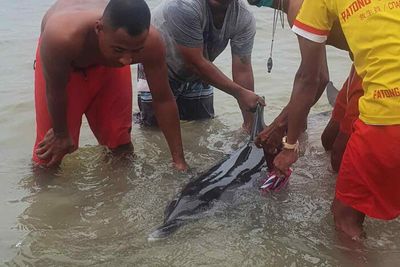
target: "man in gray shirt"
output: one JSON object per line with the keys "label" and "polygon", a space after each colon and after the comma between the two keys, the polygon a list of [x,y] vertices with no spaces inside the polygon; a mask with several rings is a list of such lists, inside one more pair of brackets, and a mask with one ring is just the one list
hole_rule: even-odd
{"label": "man in gray shirt", "polygon": [[[177,102],[181,120],[193,120],[210,118],[214,117],[213,98],[213,86],[220,89],[236,98],[241,109],[244,121],[243,128],[250,129],[252,115],[248,111],[256,106],[257,102],[264,103],[260,97],[254,94],[254,82],[251,61],[251,55],[255,33],[255,18],[242,0],[166,0],[153,11],[152,23],[160,32],[166,44],[166,56],[169,73],[169,81]],[[142,65],[138,67],[138,102],[141,110],[139,118],[146,125],[157,125],[151,106],[152,98],[146,83]],[[232,57],[232,71],[233,81],[226,76],[212,63],[215,59],[227,46],[230,41]]]}

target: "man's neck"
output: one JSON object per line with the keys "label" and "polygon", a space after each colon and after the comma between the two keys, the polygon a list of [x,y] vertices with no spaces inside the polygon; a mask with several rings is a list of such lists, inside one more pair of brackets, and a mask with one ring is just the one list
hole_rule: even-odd
{"label": "man's neck", "polygon": [[98,44],[98,37],[94,30],[94,28],[90,29],[89,29],[86,35],[80,55],[75,61],[74,59],[75,68],[84,68],[96,65],[100,65],[104,63],[104,59],[100,51]]}
{"label": "man's neck", "polygon": [[213,22],[215,27],[219,29],[222,28],[227,10],[232,1],[224,0],[207,0],[209,6],[213,17]]}
{"label": "man's neck", "polygon": [[233,1],[223,0],[207,0],[208,4],[210,7],[213,13],[221,15],[221,14],[225,14],[229,6],[232,2]]}

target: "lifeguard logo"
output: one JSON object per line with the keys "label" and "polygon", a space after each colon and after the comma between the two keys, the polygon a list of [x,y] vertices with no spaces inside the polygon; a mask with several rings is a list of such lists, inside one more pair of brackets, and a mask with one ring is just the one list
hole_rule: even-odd
{"label": "lifeguard logo", "polygon": [[371,3],[372,0],[355,0],[357,1],[353,1],[341,14],[341,17],[343,20],[345,22],[355,13]]}
{"label": "lifeguard logo", "polygon": [[400,0],[396,0],[398,1],[393,1],[388,3],[388,7],[390,10],[395,9],[396,9],[400,8]]}
{"label": "lifeguard logo", "polygon": [[374,90],[373,98],[375,99],[388,98],[395,97],[399,97],[400,95],[400,91],[398,87],[391,89],[386,89]]}

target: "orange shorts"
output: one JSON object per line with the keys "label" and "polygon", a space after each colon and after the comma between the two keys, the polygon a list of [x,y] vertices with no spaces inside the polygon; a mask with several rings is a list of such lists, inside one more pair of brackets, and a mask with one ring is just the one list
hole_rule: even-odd
{"label": "orange shorts", "polygon": [[375,218],[388,220],[393,219],[400,215],[400,148],[400,125],[382,126],[366,125],[361,120],[357,119],[354,124],[354,130],[347,145],[342,161],[336,185],[336,198],[345,204],[371,217]]}
{"label": "orange shorts", "polygon": [[[130,66],[126,66],[121,68],[112,68],[101,66],[87,68],[83,71],[72,72],[66,88],[67,92],[67,120],[69,133],[76,147],[78,147],[80,130],[83,113],[87,118],[91,129],[100,144],[110,148],[114,148],[120,145],[129,143],[131,141],[132,109],[132,92],[131,73]],[[43,75],[41,62],[39,53],[40,39],[36,54],[35,69],[35,99],[36,121],[36,139],[33,151],[33,160],[37,163],[42,164],[47,162],[41,160],[36,156],[35,151],[38,145],[43,139],[48,130],[52,127],[47,105],[46,94],[46,83]]]}
{"label": "orange shorts", "polygon": [[345,82],[342,88],[337,96],[334,108],[332,114],[332,120],[340,124],[340,131],[350,135],[352,131],[352,126],[355,120],[359,117],[358,100],[364,93],[362,86],[362,80],[355,71],[353,65],[349,76]]}

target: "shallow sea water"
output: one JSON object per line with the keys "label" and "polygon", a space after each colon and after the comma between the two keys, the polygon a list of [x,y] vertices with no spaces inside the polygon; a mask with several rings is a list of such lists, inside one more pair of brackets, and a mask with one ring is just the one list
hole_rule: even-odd
{"label": "shallow sea water", "polygon": [[[135,148],[135,156],[121,160],[114,158],[97,144],[86,123],[82,126],[81,149],[66,157],[56,179],[35,179],[30,166],[31,151],[34,139],[33,60],[41,17],[53,1],[45,0],[0,0],[0,133],[0,265],[15,266],[284,266],[398,266],[400,262],[400,245],[399,220],[388,222],[367,219],[365,224],[368,238],[362,245],[352,246],[344,244],[334,230],[330,207],[334,192],[335,178],[329,167],[329,156],[321,146],[320,135],[329,117],[330,107],[324,95],[311,112],[308,131],[303,138],[303,155],[296,164],[288,189],[262,197],[254,185],[244,186],[234,191],[229,198],[216,202],[213,208],[198,219],[186,225],[169,238],[155,242],[148,242],[147,237],[162,221],[165,206],[191,177],[205,170],[244,143],[246,136],[240,131],[241,117],[233,98],[219,91],[215,95],[216,118],[210,121],[182,122],[183,139],[187,160],[191,168],[188,174],[172,170],[166,144],[160,132],[134,126],[132,136]],[[257,93],[265,96],[268,104],[265,113],[266,121],[270,122],[287,102],[299,60],[297,40],[288,28],[277,30],[274,52],[274,67],[271,74],[267,74],[265,67],[266,55],[269,51],[273,10],[252,8],[257,16],[257,33],[253,56],[253,63]],[[327,49],[331,78],[338,88],[345,79],[350,67],[347,54],[333,49]],[[230,76],[230,55],[229,49],[215,61],[217,66]],[[148,2],[153,8],[159,1],[153,1]]]}

